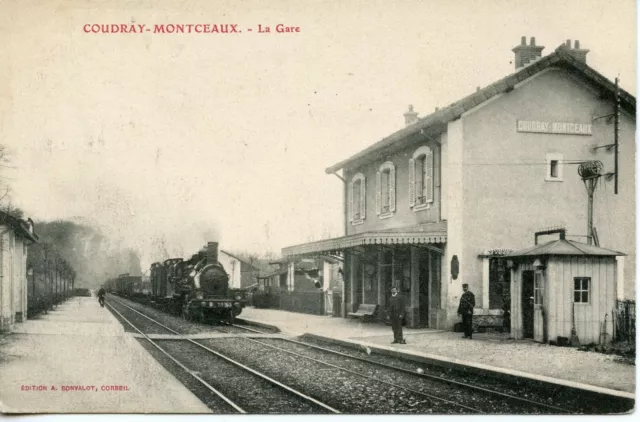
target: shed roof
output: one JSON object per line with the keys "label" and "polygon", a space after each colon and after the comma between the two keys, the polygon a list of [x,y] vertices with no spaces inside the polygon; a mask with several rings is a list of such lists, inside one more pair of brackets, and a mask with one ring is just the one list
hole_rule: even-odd
{"label": "shed roof", "polygon": [[[379,157],[379,153],[397,143],[408,139],[418,133],[426,133],[445,131],[448,122],[458,119],[466,112],[496,96],[513,90],[517,84],[550,67],[562,67],[570,70],[597,86],[601,92],[602,97],[614,100],[615,96],[615,84],[610,80],[586,64],[575,58],[562,44],[552,53],[528,64],[503,78],[435,112],[420,119],[416,122],[397,131],[365,149],[340,162],[333,165],[325,170],[328,175],[352,165],[357,161],[366,160],[370,157]],[[621,106],[635,116],[636,104],[636,98],[624,90],[620,88],[620,100]]]}
{"label": "shed roof", "polygon": [[6,224],[12,228],[15,232],[15,233],[20,235],[21,237],[26,238],[35,243],[37,243],[39,239],[35,233],[33,229],[33,222],[29,218],[28,222],[24,220],[14,217],[6,212],[0,211],[0,224]]}
{"label": "shed roof", "polygon": [[578,242],[564,239],[559,239],[514,252],[503,256],[512,258],[521,257],[550,256],[623,256],[626,254],[619,252]]}

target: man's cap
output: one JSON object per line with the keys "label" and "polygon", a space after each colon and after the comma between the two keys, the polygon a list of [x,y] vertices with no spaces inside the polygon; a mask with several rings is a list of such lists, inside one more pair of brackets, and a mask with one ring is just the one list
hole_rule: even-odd
{"label": "man's cap", "polygon": [[462,284],[462,287],[468,287],[468,285],[469,284],[466,283]]}

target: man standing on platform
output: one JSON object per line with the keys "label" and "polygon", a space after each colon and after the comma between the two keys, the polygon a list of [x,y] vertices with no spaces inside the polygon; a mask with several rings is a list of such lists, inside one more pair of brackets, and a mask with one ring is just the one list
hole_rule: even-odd
{"label": "man standing on platform", "polygon": [[475,306],[475,297],[473,293],[469,291],[467,283],[462,285],[464,293],[461,297],[459,307],[457,313],[462,316],[462,322],[464,334],[464,338],[472,339],[472,333],[473,329],[472,324],[473,310]]}
{"label": "man standing on platform", "polygon": [[406,344],[403,335],[402,325],[404,316],[405,307],[404,298],[398,294],[398,290],[396,286],[391,289],[391,296],[389,306],[389,314],[391,321],[393,331],[394,335],[394,340],[391,344]]}

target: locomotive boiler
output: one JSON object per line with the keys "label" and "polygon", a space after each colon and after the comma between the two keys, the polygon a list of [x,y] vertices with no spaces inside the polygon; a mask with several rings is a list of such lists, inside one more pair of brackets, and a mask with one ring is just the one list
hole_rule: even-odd
{"label": "locomotive boiler", "polygon": [[207,246],[187,260],[180,258],[167,259],[163,263],[158,262],[151,264],[151,291],[153,300],[174,314],[182,314],[186,320],[212,321],[221,321],[233,323],[235,316],[241,313],[244,303],[241,295],[229,290],[229,277],[222,265],[218,261],[218,242],[208,242]]}

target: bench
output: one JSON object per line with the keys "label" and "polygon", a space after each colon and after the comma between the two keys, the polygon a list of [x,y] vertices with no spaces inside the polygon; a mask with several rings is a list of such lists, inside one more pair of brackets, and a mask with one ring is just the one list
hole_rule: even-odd
{"label": "bench", "polygon": [[347,314],[349,318],[355,318],[362,319],[364,323],[373,319],[377,313],[379,305],[375,304],[360,304],[356,312],[352,312]]}

